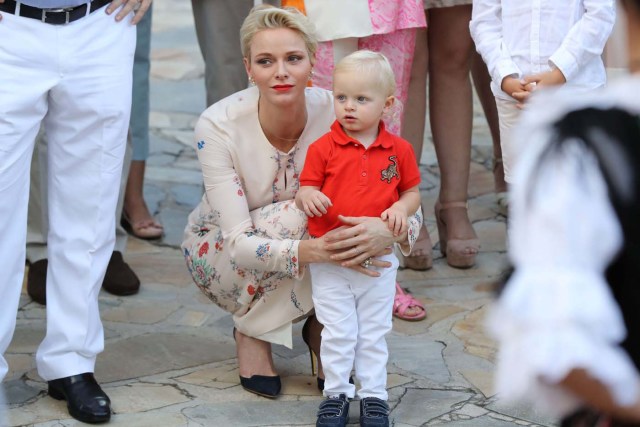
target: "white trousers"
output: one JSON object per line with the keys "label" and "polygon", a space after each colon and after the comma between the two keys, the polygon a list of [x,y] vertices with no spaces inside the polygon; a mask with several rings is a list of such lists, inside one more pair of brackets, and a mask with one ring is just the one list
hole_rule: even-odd
{"label": "white trousers", "polygon": [[375,397],[385,400],[389,398],[386,389],[388,353],[385,336],[392,328],[392,311],[395,292],[395,285],[398,261],[395,255],[391,254],[380,258],[392,263],[392,267],[384,269],[379,267],[380,277],[370,277],[355,271],[332,264],[311,264],[312,292],[316,316],[324,326],[320,354],[325,376],[324,396],[334,396],[343,393],[353,399],[356,387],[348,382],[351,371],[355,366],[355,373],[360,386],[357,394],[360,398]]}
{"label": "white trousers", "polygon": [[97,354],[103,350],[104,341],[98,306],[98,294],[114,244],[115,213],[130,112],[132,69],[136,33],[128,18],[118,24],[103,8],[71,24],[55,26],[5,13],[0,24],[0,225],[0,357],[0,380],[6,375],[8,368],[4,353],[12,338],[24,272],[27,213],[29,187],[29,169],[36,135],[43,121],[48,138],[48,177],[49,265],[47,273],[47,333],[37,352],[36,360],[40,376],[47,380],[93,371]]}
{"label": "white trousers", "polygon": [[500,138],[505,181],[510,184],[513,179],[513,169],[516,159],[514,154],[516,150],[514,146],[513,131],[518,122],[521,114],[521,110],[517,108],[517,103],[515,100],[511,101],[496,97],[496,104],[499,117]]}
{"label": "white trousers", "polygon": [[[48,175],[47,148],[48,144],[47,139],[42,131],[37,137],[32,157],[30,176],[30,189],[28,209],[27,236],[26,259],[32,263],[48,258],[47,238],[49,229],[48,218],[47,175]],[[132,154],[131,134],[128,135],[123,166],[121,176],[121,183],[119,189],[118,201],[115,214],[116,222],[114,251],[125,253],[128,239],[128,234],[119,221],[122,216],[125,192]]]}

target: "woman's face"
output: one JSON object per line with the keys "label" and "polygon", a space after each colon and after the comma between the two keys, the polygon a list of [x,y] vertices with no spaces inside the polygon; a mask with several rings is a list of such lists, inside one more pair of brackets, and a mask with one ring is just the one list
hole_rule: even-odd
{"label": "woman's face", "polygon": [[312,62],[303,39],[296,31],[286,28],[269,29],[258,32],[253,38],[250,45],[250,57],[244,59],[246,69],[249,77],[253,79],[261,94],[262,100],[275,105],[284,106],[297,102],[304,96],[304,91],[309,80],[312,67]]}

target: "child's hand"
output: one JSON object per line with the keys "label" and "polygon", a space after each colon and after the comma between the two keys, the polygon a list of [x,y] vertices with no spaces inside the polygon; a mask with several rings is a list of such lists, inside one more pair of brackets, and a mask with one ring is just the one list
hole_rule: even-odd
{"label": "child's hand", "polygon": [[534,83],[533,87],[555,86],[560,85],[566,83],[566,79],[564,75],[560,69],[556,68],[550,71],[532,75],[524,77],[523,81],[526,86],[530,86],[531,83]]}
{"label": "child's hand", "polygon": [[556,86],[566,83],[566,79],[564,75],[558,68],[547,72],[526,76],[521,81],[524,87],[524,91],[514,93],[511,95],[521,103],[517,107],[522,108],[524,102],[527,101],[531,94],[540,87]]}
{"label": "child's hand", "polygon": [[309,190],[311,191],[306,191],[302,194],[299,193],[297,198],[300,203],[300,207],[308,217],[312,217],[316,216],[319,217],[327,213],[327,208],[332,206],[332,202],[325,194],[318,190]]}
{"label": "child's hand", "polygon": [[516,96],[521,93],[526,91],[525,85],[519,78],[511,76],[506,76],[502,81],[501,85],[501,89],[510,96],[520,102],[524,102]]}
{"label": "child's hand", "polygon": [[392,206],[386,210],[382,212],[381,219],[388,222],[388,228],[396,237],[407,232],[408,224],[407,215],[404,210],[394,206]]}

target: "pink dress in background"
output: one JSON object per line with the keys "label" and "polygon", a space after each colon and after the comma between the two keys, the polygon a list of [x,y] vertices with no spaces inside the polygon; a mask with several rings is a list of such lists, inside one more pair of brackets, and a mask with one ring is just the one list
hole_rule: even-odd
{"label": "pink dress in background", "polygon": [[[384,119],[389,131],[395,134],[400,134],[403,114],[402,107],[406,102],[410,75],[413,58],[417,29],[426,27],[426,23],[422,0],[368,0],[371,24],[373,34],[358,38],[357,48],[370,50],[382,53],[388,58],[395,74],[396,84],[396,106],[392,115]],[[334,67],[334,41],[325,41],[319,43],[314,70],[313,85],[332,90],[332,75]],[[335,10],[336,14],[344,12],[341,10]]]}

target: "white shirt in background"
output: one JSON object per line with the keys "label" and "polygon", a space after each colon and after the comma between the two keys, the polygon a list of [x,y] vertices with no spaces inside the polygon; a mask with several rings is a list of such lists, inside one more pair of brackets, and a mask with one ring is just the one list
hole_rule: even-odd
{"label": "white shirt in background", "polygon": [[615,20],[615,0],[474,0],[470,30],[478,51],[482,55],[492,77],[492,91],[496,97],[511,100],[512,98],[501,90],[502,79],[511,75],[521,77],[558,68],[562,71],[569,87],[581,90],[590,90],[604,85],[606,81],[605,69],[601,56],[606,42],[612,30]]}

